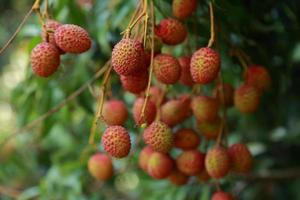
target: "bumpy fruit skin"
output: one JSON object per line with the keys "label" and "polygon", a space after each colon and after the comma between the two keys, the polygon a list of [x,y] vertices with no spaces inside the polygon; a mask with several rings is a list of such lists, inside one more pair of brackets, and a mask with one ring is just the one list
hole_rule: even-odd
{"label": "bumpy fruit skin", "polygon": [[153,149],[154,150],[160,152],[165,153],[169,152],[173,145],[173,137],[171,129],[164,123],[159,121],[155,121],[148,127],[144,130],[143,136],[145,143],[152,147]]}
{"label": "bumpy fruit skin", "polygon": [[32,50],[31,55],[31,59],[30,57],[33,72],[37,75],[43,77],[48,77],[54,73],[55,73],[60,64],[60,54],[58,49],[54,45],[49,43],[44,42],[39,44]]}
{"label": "bumpy fruit skin", "polygon": [[[229,84],[223,84],[223,87],[221,83],[214,89],[213,93],[213,97],[214,97],[219,100],[220,104],[228,108],[232,106],[233,106],[234,88]],[[223,94],[222,89],[224,92],[224,97]]]}
{"label": "bumpy fruit skin", "polygon": [[148,162],[151,155],[154,151],[153,150],[150,146],[145,146],[147,147],[144,147],[141,151],[139,155],[139,166],[145,171],[147,171]]}
{"label": "bumpy fruit skin", "polygon": [[201,48],[198,50],[192,55],[190,67],[191,75],[192,77],[194,82],[201,84],[207,84],[214,80],[217,76],[220,69],[220,58],[219,53],[212,49],[207,47],[203,47],[205,48]]}
{"label": "bumpy fruit skin", "polygon": [[162,39],[163,42],[168,45],[176,45],[183,42],[186,39],[187,35],[187,30],[185,26],[179,21],[175,19],[169,18],[168,18],[160,21],[160,24],[155,26],[155,34]]}
{"label": "bumpy fruit skin", "polygon": [[185,151],[177,157],[176,162],[178,169],[185,174],[190,176],[195,175],[202,171],[204,168],[204,154],[196,150],[188,150],[190,151]]}
{"label": "bumpy fruit skin", "polygon": [[205,166],[209,175],[213,178],[218,179],[224,177],[228,172],[230,168],[230,161],[228,153],[226,149],[220,146],[215,146],[209,150],[206,155],[205,160]]}
{"label": "bumpy fruit skin", "polygon": [[138,94],[145,90],[147,86],[148,78],[148,72],[146,71],[142,73],[141,73],[138,75],[136,75],[120,76],[120,78],[123,89],[134,94]]}
{"label": "bumpy fruit skin", "polygon": [[117,100],[112,100],[105,102],[103,109],[103,116],[106,123],[111,126],[114,125],[123,125],[126,121],[128,117],[128,112],[126,106],[123,101]]}
{"label": "bumpy fruit skin", "polygon": [[88,165],[88,169],[91,175],[98,180],[106,181],[107,180],[111,178],[113,174],[113,165],[110,157],[105,154],[100,153],[96,153],[89,158]]}
{"label": "bumpy fruit skin", "polygon": [[103,146],[105,151],[112,156],[117,158],[121,158],[125,157],[129,154],[131,146],[131,143],[129,134],[127,130],[121,126],[109,126],[105,131],[103,134],[102,139],[102,144]]}
{"label": "bumpy fruit skin", "polygon": [[145,99],[143,98],[137,98],[133,106],[133,116],[134,120],[137,125],[141,125],[145,123],[150,124],[153,122],[156,116],[156,105],[150,100],[148,100],[146,105],[144,114],[144,118],[145,119],[141,118],[141,114],[143,106]]}
{"label": "bumpy fruit skin", "polygon": [[[44,42],[48,42],[56,46],[55,38],[54,37],[54,33],[57,29],[57,28],[61,26],[62,24],[54,20],[47,20],[45,24],[44,23],[44,27],[42,33],[42,38]],[[47,37],[48,35],[48,39]]]}
{"label": "bumpy fruit skin", "polygon": [[168,180],[173,184],[177,186],[181,186],[186,184],[188,181],[189,177],[177,169],[174,169],[170,175],[169,174]]}
{"label": "bumpy fruit skin", "polygon": [[65,52],[73,53],[77,54],[82,53],[88,51],[91,47],[91,39],[87,31],[81,27],[76,25],[70,24],[65,24],[60,26],[59,26],[54,33],[54,35],[55,41],[58,47]]}
{"label": "bumpy fruit skin", "polygon": [[180,19],[184,19],[192,15],[195,10],[196,10],[197,6],[197,0],[173,0],[172,7],[173,12],[174,16]]}
{"label": "bumpy fruit skin", "polygon": [[161,82],[167,84],[173,84],[178,81],[180,77],[181,69],[178,61],[177,60],[177,59],[170,55],[166,54],[160,54],[156,56],[155,55],[154,62],[154,69],[153,69],[157,79]]}
{"label": "bumpy fruit skin", "polygon": [[158,152],[153,152],[150,157],[148,161],[148,165],[147,170],[149,175],[154,178],[157,179],[162,179],[166,178],[171,174],[174,164],[174,163],[170,156],[166,154]]}
{"label": "bumpy fruit skin", "polygon": [[219,192],[215,192],[213,195],[211,200],[234,200],[233,196],[231,194],[223,192],[224,191],[217,191]]}
{"label": "bumpy fruit skin", "polygon": [[247,84],[255,86],[255,87],[261,91],[264,91],[270,88],[271,86],[271,78],[269,73],[265,67],[257,65],[249,66],[245,74],[245,81]]}
{"label": "bumpy fruit skin", "polygon": [[190,67],[190,65],[191,57],[187,56],[183,57],[178,58],[178,61],[181,67],[181,75],[179,80],[180,82],[181,83],[186,86],[190,87],[194,85],[194,82],[191,76]]}
{"label": "bumpy fruit skin", "polygon": [[216,119],[218,114],[219,107],[219,103],[218,100],[212,97],[206,96],[197,96],[192,99],[191,107],[194,115],[196,118],[198,122],[210,122]]}
{"label": "bumpy fruit skin", "polygon": [[217,139],[219,131],[220,131],[221,124],[221,120],[219,116],[216,119],[210,122],[200,122],[198,123],[198,127],[200,131],[200,132],[205,138],[209,140],[213,140]]}
{"label": "bumpy fruit skin", "polygon": [[234,98],[234,102],[235,106],[240,112],[245,113],[251,113],[255,112],[258,108],[260,100],[260,92],[254,86],[247,84],[243,84],[235,90]]}
{"label": "bumpy fruit skin", "polygon": [[200,139],[196,132],[192,129],[186,128],[185,128],[178,130],[174,135],[174,146],[183,150],[189,150],[196,149],[200,143]]}
{"label": "bumpy fruit skin", "polygon": [[251,154],[246,145],[239,143],[233,145],[228,149],[229,159],[230,157],[231,169],[232,171],[240,173],[244,173],[250,171],[250,170],[252,166],[253,159]]}
{"label": "bumpy fruit skin", "polygon": [[119,75],[123,75],[125,76],[134,74],[138,71],[145,68],[145,54],[143,46],[141,42],[137,40],[133,39],[125,38],[127,39],[123,39],[116,44],[113,49],[112,54],[111,62],[114,69]]}

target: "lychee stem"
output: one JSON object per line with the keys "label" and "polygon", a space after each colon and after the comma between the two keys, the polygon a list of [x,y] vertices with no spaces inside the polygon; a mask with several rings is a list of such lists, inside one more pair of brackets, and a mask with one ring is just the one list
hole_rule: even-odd
{"label": "lychee stem", "polygon": [[49,19],[49,4],[48,0],[45,0],[45,9],[43,15],[46,19]]}
{"label": "lychee stem", "polygon": [[167,89],[168,89],[167,85],[164,85],[164,88],[163,88],[158,101],[156,105],[157,111],[157,113],[155,121],[159,121],[161,116],[161,113],[159,108],[160,106],[161,105],[166,93],[167,93]]}
{"label": "lychee stem", "polygon": [[214,22],[214,13],[213,6],[212,2],[209,2],[209,6],[210,18],[210,30],[211,34],[207,47],[210,47],[208,48],[212,47],[213,44],[215,40],[215,32],[214,27],[215,29],[214,25],[215,27]]}

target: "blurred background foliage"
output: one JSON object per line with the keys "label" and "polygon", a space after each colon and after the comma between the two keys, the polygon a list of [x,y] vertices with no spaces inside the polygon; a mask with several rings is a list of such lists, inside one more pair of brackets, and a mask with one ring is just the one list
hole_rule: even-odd
{"label": "blurred background foliage", "polygon": [[[0,200],[16,199],[121,199],[208,200],[214,188],[210,183],[202,184],[192,179],[190,184],[179,188],[171,185],[168,181],[154,181],[136,166],[139,147],[134,147],[135,155],[130,168],[124,173],[117,175],[107,183],[96,183],[87,172],[86,163],[90,151],[86,148],[96,102],[91,90],[97,91],[101,82],[101,77],[77,98],[67,104],[57,112],[32,129],[21,132],[16,131],[46,112],[66,98],[92,77],[110,57],[112,47],[120,38],[120,32],[124,30],[138,0],[94,0],[92,5],[82,3],[90,1],[64,0],[50,0],[52,17],[60,22],[77,24],[87,29],[93,39],[93,48],[83,55],[64,55],[59,72],[50,78],[43,79],[33,75],[29,61],[30,50],[40,41],[41,26],[36,15],[31,17],[9,49],[0,56],[0,143],[16,132],[10,141],[0,147]],[[300,152],[300,42],[300,2],[296,0],[267,0],[263,1],[215,0],[218,37],[218,47],[222,57],[222,69],[225,82],[238,86],[242,80],[242,69],[237,60],[229,55],[233,47],[241,48],[251,57],[253,62],[267,67],[273,79],[272,89],[263,96],[259,111],[248,116],[242,115],[234,109],[229,109],[229,144],[239,141],[247,143],[255,157],[255,163],[253,179],[231,176],[222,182],[222,187],[236,195],[238,199],[255,200],[300,199],[300,179],[296,177],[289,179],[277,179],[275,175],[281,174],[281,170],[292,170],[300,168],[299,156]],[[185,22],[189,30],[189,38],[184,44],[174,47],[163,47],[163,52],[169,52],[176,56],[189,54],[196,49],[207,44],[209,36],[209,24],[207,1],[199,1],[197,13]],[[28,0],[0,0],[0,41],[1,47],[12,34],[34,1]],[[155,0],[157,21],[167,16],[171,16],[171,0]],[[112,79],[113,96],[124,99],[130,108],[135,97],[130,94],[123,93],[118,80],[115,74]],[[178,84],[169,91],[171,97],[180,92],[187,92],[191,90]],[[133,141],[140,132],[131,120],[127,122]],[[128,159],[114,160],[116,170],[126,166]],[[276,170],[266,178],[254,175]],[[209,94],[212,86],[206,86],[204,92]],[[187,121],[182,126],[191,126],[195,122]]]}

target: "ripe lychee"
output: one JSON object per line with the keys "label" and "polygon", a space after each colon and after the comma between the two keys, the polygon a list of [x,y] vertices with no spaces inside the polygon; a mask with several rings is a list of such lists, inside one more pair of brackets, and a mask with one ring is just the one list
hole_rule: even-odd
{"label": "ripe lychee", "polygon": [[269,73],[265,67],[257,65],[249,66],[245,74],[245,81],[247,84],[255,86],[255,87],[261,91],[264,91],[270,88],[271,86],[271,78]]}
{"label": "ripe lychee", "polygon": [[182,152],[178,157],[177,156],[176,162],[178,169],[185,174],[190,176],[195,175],[202,171],[204,168],[204,154],[203,154],[197,150],[190,150]]}
{"label": "ripe lychee", "polygon": [[171,157],[167,154],[162,153],[158,152],[153,152],[150,156],[148,162],[147,170],[149,175],[154,178],[157,179],[162,179],[166,178],[171,174],[174,164],[174,163]]}
{"label": "ripe lychee", "polygon": [[174,16],[180,19],[184,19],[192,15],[195,10],[196,10],[197,6],[197,0],[173,0],[172,7],[173,12]]}
{"label": "ripe lychee", "polygon": [[231,194],[223,192],[224,191],[217,191],[219,192],[215,192],[213,195],[211,200],[234,200],[233,196]]}
{"label": "ripe lychee", "polygon": [[145,99],[143,98],[140,98],[136,99],[134,104],[133,107],[133,116],[134,120],[137,125],[141,125],[145,123],[150,124],[153,122],[156,116],[156,106],[150,99],[148,100],[145,109],[144,115],[143,119],[141,115],[142,111],[143,105],[145,101]]}
{"label": "ripe lychee", "polygon": [[103,115],[104,119],[108,126],[109,125],[123,125],[126,121],[128,117],[128,112],[126,107],[123,101],[117,100],[112,100],[105,102],[103,109]]}
{"label": "ripe lychee", "polygon": [[203,47],[205,48],[201,48],[198,50],[192,55],[190,67],[191,75],[193,79],[194,82],[201,84],[205,84],[209,83],[214,80],[217,76],[220,69],[220,58],[219,53],[212,49],[207,47]]}
{"label": "ripe lychee", "polygon": [[54,34],[54,33],[57,29],[57,28],[61,26],[62,24],[54,20],[50,20],[50,19],[46,21],[43,28],[42,33],[42,38],[44,42],[48,42],[56,46],[57,46],[55,41]]}
{"label": "ripe lychee", "polygon": [[206,155],[205,160],[205,166],[209,175],[213,178],[218,179],[223,177],[227,174],[230,169],[230,161],[228,153],[226,149],[220,146],[215,146],[209,150]]}
{"label": "ripe lychee", "polygon": [[113,174],[113,167],[112,162],[110,157],[105,154],[101,153],[96,153],[90,157],[88,163],[88,169],[91,175],[98,180],[106,181],[107,180],[111,178]]}
{"label": "ripe lychee", "polygon": [[169,174],[168,180],[172,183],[177,186],[181,186],[186,184],[187,183],[189,178],[188,176],[177,169],[174,169],[170,175]]}
{"label": "ripe lychee", "polygon": [[127,130],[121,126],[109,126],[105,131],[103,134],[102,139],[102,144],[104,148],[105,151],[112,156],[117,158],[121,158],[126,157],[129,153],[131,146],[130,138],[129,134]]}
{"label": "ripe lychee", "polygon": [[220,131],[221,125],[221,121],[220,117],[217,117],[216,119],[210,122],[198,122],[198,127],[200,131],[200,132],[205,138],[209,140],[213,140],[217,139],[218,135]]}
{"label": "ripe lychee", "polygon": [[148,72],[146,71],[143,72],[137,75],[129,75],[125,76],[121,75],[120,78],[123,89],[129,92],[136,94],[138,94],[145,90],[147,86],[148,80]]}
{"label": "ripe lychee", "polygon": [[[220,84],[214,89],[213,93],[213,97],[214,97],[219,100],[220,104],[223,106],[228,107],[226,108],[233,106],[233,104],[234,88],[229,84]],[[223,93],[224,91],[224,95],[223,97]]]}
{"label": "ripe lychee", "polygon": [[260,91],[253,86],[248,84],[243,84],[235,90],[234,98],[234,102],[235,106],[240,112],[245,113],[251,113],[255,112],[258,108],[260,100]]}
{"label": "ripe lychee", "polygon": [[159,103],[161,104],[165,102],[166,99],[162,89],[156,86],[152,86],[151,88],[150,86],[150,90],[149,92],[150,96],[150,100],[157,105]]}
{"label": "ripe lychee", "polygon": [[179,129],[174,135],[174,146],[183,150],[187,150],[196,149],[200,143],[200,139],[198,135],[193,129],[187,128],[182,128],[184,129]]}
{"label": "ripe lychee", "polygon": [[155,68],[153,68],[156,78],[161,82],[167,84],[173,84],[178,81],[180,77],[181,69],[178,61],[177,60],[177,59],[170,55],[166,54],[160,54],[156,56],[155,55],[153,66]]}
{"label": "ripe lychee", "polygon": [[74,53],[76,54],[85,52],[91,48],[91,39],[87,31],[81,27],[76,25],[70,24],[66,24],[59,26],[54,33],[54,35],[55,41],[58,47],[65,52]]}
{"label": "ripe lychee", "polygon": [[155,121],[148,127],[144,130],[143,136],[145,143],[152,147],[153,149],[154,150],[159,152],[166,153],[172,148],[173,142],[173,137],[171,129],[164,123],[160,121]]}
{"label": "ripe lychee", "polygon": [[216,119],[218,114],[219,107],[219,103],[218,100],[212,97],[206,96],[197,96],[192,99],[191,106],[193,113],[196,118],[198,122],[203,122],[212,121]]}
{"label": "ripe lychee", "polygon": [[150,146],[145,146],[147,147],[144,147],[141,151],[139,155],[139,166],[145,171],[147,171],[148,162],[151,155],[154,151],[153,150]]}
{"label": "ripe lychee", "polygon": [[253,160],[252,157],[252,156],[246,145],[245,145],[241,143],[239,143],[232,145],[228,150],[229,158],[230,156],[231,166],[231,170],[235,172],[242,173],[248,172],[251,169]]}
{"label": "ripe lychee", "polygon": [[33,72],[37,75],[43,77],[48,77],[54,73],[55,73],[60,64],[60,54],[58,49],[54,45],[49,43],[43,42],[34,47],[31,53],[31,57],[30,58]]}
{"label": "ripe lychee", "polygon": [[191,76],[190,67],[190,63],[191,57],[189,56],[186,56],[178,58],[179,63],[181,67],[181,75],[179,80],[180,82],[181,83],[186,86],[190,87],[194,85],[194,82]]}
{"label": "ripe lychee", "polygon": [[185,26],[179,21],[175,19],[171,18],[169,18],[161,20],[159,24],[155,26],[155,34],[162,39],[162,40],[165,44],[172,45],[176,45],[183,42],[186,39],[187,35],[187,30]]}

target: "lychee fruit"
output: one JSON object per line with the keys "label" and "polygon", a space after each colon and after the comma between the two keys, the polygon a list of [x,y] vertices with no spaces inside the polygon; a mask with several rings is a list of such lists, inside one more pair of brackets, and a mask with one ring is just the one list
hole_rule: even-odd
{"label": "lychee fruit", "polygon": [[224,191],[217,191],[219,192],[215,192],[213,195],[211,200],[234,200],[233,196],[231,194],[223,192]]}
{"label": "lychee fruit", "polygon": [[33,72],[37,75],[43,77],[48,77],[56,72],[60,64],[60,53],[58,49],[53,44],[49,43],[43,42],[34,47],[31,53],[31,57],[30,58]]}
{"label": "lychee fruit", "polygon": [[154,57],[153,68],[156,78],[161,82],[167,84],[173,84],[178,81],[180,77],[181,69],[178,61],[177,60],[177,59],[170,55],[166,54],[160,54]]}
{"label": "lychee fruit", "polygon": [[110,157],[105,154],[101,153],[96,153],[90,157],[88,161],[88,169],[91,175],[98,180],[105,181],[109,179],[113,176],[113,165]]}
{"label": "lychee fruit", "polygon": [[148,162],[151,155],[154,151],[153,150],[150,146],[145,146],[147,147],[144,147],[141,151],[139,155],[139,166],[145,171],[147,171]]}
{"label": "lychee fruit", "polygon": [[177,186],[181,186],[186,184],[187,183],[189,178],[188,176],[177,169],[174,169],[170,175],[169,174],[168,180],[173,184]]}
{"label": "lychee fruit", "polygon": [[190,67],[190,63],[191,57],[187,56],[182,57],[178,58],[178,61],[181,67],[181,75],[179,80],[180,82],[181,83],[186,86],[190,87],[194,85],[194,82],[191,76]]}
{"label": "lychee fruit", "polygon": [[167,154],[162,153],[158,152],[153,152],[150,156],[148,162],[147,171],[150,176],[156,179],[162,179],[166,178],[171,174],[174,164],[174,163],[171,157]]}
{"label": "lychee fruit", "polygon": [[123,125],[126,121],[128,117],[128,112],[126,106],[123,101],[117,100],[110,100],[106,102],[105,103],[103,109],[103,115],[104,119],[108,126],[109,125]]}
{"label": "lychee fruit", "polygon": [[178,169],[185,174],[190,176],[195,175],[202,171],[204,168],[204,154],[203,154],[197,150],[190,150],[182,152],[178,157],[177,156],[176,162]]}
{"label": "lychee fruit", "polygon": [[145,143],[152,147],[153,149],[154,150],[160,152],[165,153],[169,152],[173,145],[173,137],[171,129],[164,123],[160,121],[155,121],[148,127],[144,130],[143,136]]}
{"label": "lychee fruit", "polygon": [[158,104],[164,103],[166,99],[162,89],[156,86],[152,86],[152,88],[151,86],[149,92],[150,96],[150,100],[157,105]]}
{"label": "lychee fruit", "polygon": [[258,90],[263,91],[264,91],[270,88],[271,86],[271,78],[269,73],[265,67],[257,65],[254,65],[249,67],[245,73],[245,81],[247,84],[255,86]]}
{"label": "lychee fruit", "polygon": [[213,140],[217,139],[218,135],[220,131],[221,125],[221,120],[219,116],[214,120],[209,122],[198,122],[198,127],[200,131],[200,132],[205,138],[209,140]]}
{"label": "lychee fruit", "polygon": [[174,146],[183,150],[187,150],[196,149],[200,143],[200,139],[198,135],[193,129],[187,128],[181,128],[183,129],[179,129],[174,135]]}
{"label": "lychee fruit", "polygon": [[234,102],[235,106],[240,112],[245,113],[251,113],[255,112],[258,108],[260,100],[260,91],[253,86],[248,84],[243,84],[235,90],[234,98]]}
{"label": "lychee fruit", "polygon": [[91,39],[87,31],[81,27],[76,25],[70,24],[65,24],[60,26],[59,26],[54,33],[54,35],[55,41],[58,47],[65,52],[73,53],[77,54],[82,53],[88,51],[91,47]]}
{"label": "lychee fruit", "polygon": [[163,42],[168,45],[176,45],[183,42],[186,38],[188,33],[186,27],[179,21],[175,19],[171,18],[169,18],[161,20],[159,24],[155,26],[155,34],[162,39]]}
{"label": "lychee fruit", "polygon": [[242,173],[248,172],[251,169],[253,160],[252,156],[246,145],[245,145],[241,143],[237,143],[229,147],[228,152],[230,160],[231,166],[231,170],[235,172]]}
{"label": "lychee fruit", "polygon": [[219,104],[218,100],[212,97],[201,95],[203,96],[198,96],[193,98],[191,104],[192,111],[198,122],[203,122],[212,121],[216,119],[218,115],[219,105]]}
{"label": "lychee fruit", "polygon": [[133,116],[134,120],[137,125],[141,125],[145,123],[149,125],[150,124],[155,120],[156,114],[156,105],[149,99],[145,107],[144,117],[141,116],[142,112],[143,105],[145,101],[145,99],[143,98],[139,98],[135,100],[135,102],[133,106]]}
{"label": "lychee fruit", "polygon": [[192,55],[190,67],[191,75],[193,79],[194,82],[201,84],[205,84],[209,83],[214,80],[217,76],[220,69],[220,58],[219,53],[212,49],[207,47],[203,47],[205,48],[201,48],[198,50]]}
{"label": "lychee fruit", "polygon": [[220,146],[215,146],[209,150],[206,155],[205,160],[205,166],[208,173],[212,178],[218,179],[223,177],[227,174],[230,169],[230,161],[228,153],[226,149]]}
{"label": "lychee fruit", "polygon": [[192,15],[195,10],[196,10],[197,6],[197,0],[173,0],[172,7],[173,12],[174,16],[180,19],[184,19]]}
{"label": "lychee fruit", "polygon": [[43,28],[42,33],[42,38],[44,42],[48,42],[56,46],[57,46],[55,41],[54,34],[54,33],[57,29],[57,28],[61,26],[62,24],[54,20],[49,19],[49,20],[46,21]]}
{"label": "lychee fruit", "polygon": [[131,143],[129,134],[127,130],[121,126],[109,126],[105,131],[103,134],[102,139],[102,144],[104,148],[105,151],[112,156],[117,158],[121,158],[125,157],[129,154],[131,146]]}
{"label": "lychee fruit", "polygon": [[219,100],[220,104],[228,108],[232,106],[233,106],[234,88],[229,84],[220,84],[214,89],[213,93],[213,97],[214,97]]}
{"label": "lychee fruit", "polygon": [[134,94],[138,94],[145,90],[147,88],[148,78],[148,72],[146,71],[136,75],[129,75],[125,76],[121,75],[120,78],[123,89]]}

